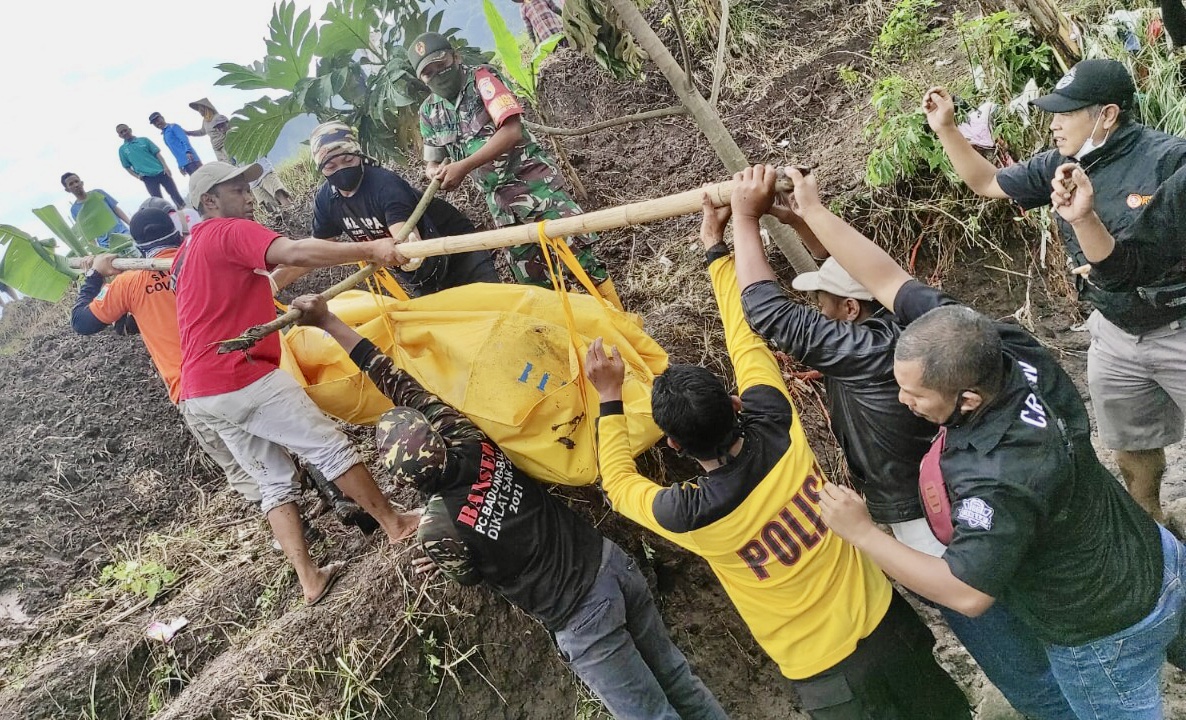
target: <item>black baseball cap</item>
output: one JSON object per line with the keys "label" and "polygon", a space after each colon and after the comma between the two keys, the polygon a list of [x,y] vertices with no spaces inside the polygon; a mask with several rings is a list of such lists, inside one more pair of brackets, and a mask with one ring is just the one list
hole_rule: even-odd
{"label": "black baseball cap", "polygon": [[148,121],[151,123],[155,121],[157,119],[161,117],[161,113],[157,112],[154,112],[149,116]]}
{"label": "black baseball cap", "polygon": [[156,208],[146,208],[138,211],[130,219],[129,228],[135,247],[146,257],[150,257],[164,249],[179,246],[181,242],[181,236],[179,231],[168,214]]}
{"label": "black baseball cap", "polygon": [[1129,109],[1132,105],[1136,89],[1128,70],[1118,61],[1106,59],[1093,59],[1079,62],[1074,66],[1057,82],[1053,91],[1032,101],[1034,106],[1051,113],[1067,113],[1094,105],[1116,104],[1122,109]]}
{"label": "black baseball cap", "polygon": [[443,35],[432,31],[419,35],[408,49],[408,58],[418,77],[426,65],[443,59],[454,50],[452,43]]}

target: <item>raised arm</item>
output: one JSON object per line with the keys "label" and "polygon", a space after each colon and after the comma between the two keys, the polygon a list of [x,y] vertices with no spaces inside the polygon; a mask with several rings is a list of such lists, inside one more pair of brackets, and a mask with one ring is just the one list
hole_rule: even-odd
{"label": "raised arm", "polygon": [[785,171],[795,184],[795,200],[798,211],[826,249],[852,277],[872,293],[880,303],[894,312],[893,303],[901,287],[913,278],[882,249],[847,223],[830,212],[820,201],[817,184],[814,175],[802,175],[797,169],[788,167]]}
{"label": "raised arm", "polygon": [[1009,196],[1003,191],[996,179],[997,168],[979,153],[959,131],[955,122],[953,98],[945,88],[937,86],[929,89],[923,96],[922,109],[926,115],[928,123],[939,139],[957,174],[976,194],[986,198],[1005,199]]}

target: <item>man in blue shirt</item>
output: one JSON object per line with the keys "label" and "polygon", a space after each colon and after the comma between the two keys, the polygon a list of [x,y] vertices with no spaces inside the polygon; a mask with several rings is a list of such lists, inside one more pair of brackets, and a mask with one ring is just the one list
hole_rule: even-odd
{"label": "man in blue shirt", "polygon": [[149,122],[155,127],[161,130],[164,142],[174,156],[182,175],[191,175],[203,164],[192,146],[184,129],[174,123],[167,123],[159,112],[153,112],[149,117]]}
{"label": "man in blue shirt", "polygon": [[96,194],[102,197],[106,205],[115,217],[115,225],[108,233],[95,239],[96,244],[104,248],[108,247],[110,235],[114,233],[129,234],[129,219],[125,212],[120,209],[116,200],[102,189],[96,189],[89,192],[85,190],[83,183],[78,175],[69,171],[61,176],[61,182],[65,190],[74,196],[75,200],[70,208],[71,216],[76,220],[83,206],[89,195]]}
{"label": "man in blue shirt", "polygon": [[117,135],[124,141],[119,150],[119,156],[122,166],[135,178],[142,181],[150,195],[161,198],[162,187],[168,192],[176,207],[181,210],[185,205],[173,179],[169,168],[160,154],[160,150],[151,140],[134,136],[127,124],[119,124],[116,129]]}

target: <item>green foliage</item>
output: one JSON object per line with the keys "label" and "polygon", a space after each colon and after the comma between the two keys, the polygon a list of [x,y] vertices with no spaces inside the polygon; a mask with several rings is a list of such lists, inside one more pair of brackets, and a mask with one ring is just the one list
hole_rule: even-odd
{"label": "green foliage", "polygon": [[[957,96],[976,97],[975,101],[957,102],[957,115],[971,106],[990,100],[999,106],[992,123],[994,138],[1017,154],[1026,154],[1043,144],[1044,133],[1038,125],[1025,123],[1006,109],[1009,102],[1033,78],[1040,86],[1049,84],[1057,71],[1050,47],[1034,39],[1014,13],[999,12],[988,16],[966,20],[957,16],[955,24],[971,66],[981,68],[980,89],[974,88],[971,78],[952,90]],[[866,182],[876,188],[923,174],[942,175],[952,182],[959,181],[938,139],[929,128],[919,107],[926,88],[922,83],[899,74],[874,79],[871,100],[875,115],[864,133],[874,144],[867,162]],[[913,22],[918,8],[934,6],[932,0],[900,0],[877,41],[883,57],[890,47],[907,54],[917,52],[935,35],[922,24]],[[839,71],[846,86],[852,87],[860,82],[861,74],[853,68],[842,66]]]}
{"label": "green foliage", "polygon": [[50,230],[74,255],[81,256],[89,254],[89,249],[72,225],[65,220],[58,208],[52,205],[43,206],[32,210],[33,214],[45,224]]}
{"label": "green foliage", "polygon": [[28,296],[52,302],[60,301],[78,273],[67,266],[64,258],[53,253],[54,241],[40,241],[14,226],[0,225],[0,248],[4,249],[0,262],[0,282],[15,289]]}
{"label": "green foliage", "polygon": [[938,29],[930,30],[928,15],[939,4],[934,0],[898,0],[887,19],[872,50],[872,56],[885,59],[897,58],[910,59],[940,34]]}
{"label": "green foliage", "polygon": [[518,41],[511,31],[491,0],[483,0],[484,13],[495,42],[495,58],[516,87],[516,93],[525,99],[534,107],[538,104],[537,85],[540,67],[545,59],[552,53],[564,38],[563,34],[556,34],[546,39],[536,47],[529,62],[524,64]]}
{"label": "green foliage", "polygon": [[[291,0],[285,0],[275,7],[265,40],[266,57],[247,66],[227,62],[217,66],[224,74],[216,83],[248,90],[272,89],[288,93],[277,97],[264,96],[233,113],[226,149],[237,158],[257,158],[270,151],[286,121],[307,112],[324,121],[336,118],[356,128],[364,151],[382,162],[401,161],[415,141],[415,108],[428,96],[428,88],[418,80],[406,56],[407,46],[421,32],[439,32],[451,38],[467,63],[485,62],[486,56],[457,36],[457,28],[443,28],[443,11],[431,12],[420,3],[403,0],[332,0],[316,25],[307,10],[297,13]],[[444,0],[426,0],[427,6]]]}
{"label": "green foliage", "polygon": [[[732,0],[728,19],[727,50],[734,58],[740,58],[762,50],[767,40],[785,26],[785,5],[771,0]],[[718,41],[720,21],[720,0],[688,0],[681,15],[688,43],[696,51],[706,52],[715,51]]]}
{"label": "green foliage", "polygon": [[154,560],[143,561],[134,559],[127,559],[105,566],[100,573],[100,583],[110,586],[121,592],[137,596],[143,596],[151,603],[161,590],[177,579],[177,574],[170,570],[161,563]]}
{"label": "green foliage", "polygon": [[923,170],[931,172],[939,171],[953,176],[954,172],[938,139],[927,127],[925,117],[917,108],[913,111],[908,110],[912,105],[916,106],[924,90],[899,75],[893,75],[876,81],[871,100],[876,113],[875,119],[866,129],[866,136],[873,140],[874,148],[867,161],[866,182],[875,187],[888,185],[903,177],[910,177]]}
{"label": "green foliage", "polygon": [[303,146],[297,156],[283,163],[276,168],[276,173],[278,177],[293,197],[309,197],[316,188],[325,180],[314,164],[308,146]]}
{"label": "green foliage", "polygon": [[[1127,67],[1137,86],[1137,120],[1149,126],[1170,134],[1181,136],[1186,135],[1186,82],[1180,55],[1167,53],[1162,43],[1151,44],[1143,42],[1138,53],[1132,53],[1124,48],[1122,40],[1113,32],[1102,35],[1093,35],[1088,38],[1089,56],[1115,58]],[[1152,15],[1145,13],[1136,34],[1140,37],[1147,37],[1148,23]]]}
{"label": "green foliage", "polygon": [[841,64],[837,69],[837,73],[839,78],[844,85],[849,88],[855,87],[863,82],[863,77],[860,72],[851,66],[846,64]]}
{"label": "green foliage", "polygon": [[982,68],[985,74],[984,83],[990,91],[1009,97],[1021,92],[1031,78],[1041,87],[1045,87],[1060,74],[1055,63],[1052,49],[1046,43],[1037,41],[1028,31],[1028,25],[1023,26],[1017,15],[1008,11],[1001,11],[989,15],[966,20],[957,15],[955,19],[957,29],[968,55],[970,66]]}

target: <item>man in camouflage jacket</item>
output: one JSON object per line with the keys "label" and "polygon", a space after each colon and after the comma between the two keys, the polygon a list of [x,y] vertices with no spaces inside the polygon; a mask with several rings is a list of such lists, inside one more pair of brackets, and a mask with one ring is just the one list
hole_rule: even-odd
{"label": "man in camouflage jacket", "polygon": [[[408,52],[412,66],[433,93],[420,107],[419,116],[424,145],[424,157],[430,177],[441,176],[444,191],[458,187],[467,175],[472,177],[484,195],[495,224],[500,227],[577,215],[583,211],[567,192],[561,172],[522,122],[523,109],[496,69],[488,65],[466,66],[448,39],[437,33],[420,34]],[[621,305],[604,263],[594,251],[595,234],[574,236],[566,240],[582,266],[603,296],[621,309]],[[551,287],[545,259],[537,242],[508,248],[510,267],[517,283]]]}
{"label": "man in camouflage jacket", "polygon": [[302,313],[301,323],[319,327],[333,337],[396,407],[381,418],[376,431],[376,446],[395,484],[410,484],[428,498],[417,536],[427,557],[417,562],[417,571],[426,572],[434,565],[449,579],[469,585],[485,582],[511,602],[540,621],[553,636],[565,662],[601,698],[615,718],[645,720],[718,720],[726,717],[715,698],[691,671],[685,656],[672,644],[642,575],[633,559],[521,470],[463,414],[429,392],[376,347],[331,313],[318,295],[306,295],[292,302]]}

